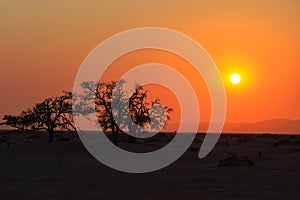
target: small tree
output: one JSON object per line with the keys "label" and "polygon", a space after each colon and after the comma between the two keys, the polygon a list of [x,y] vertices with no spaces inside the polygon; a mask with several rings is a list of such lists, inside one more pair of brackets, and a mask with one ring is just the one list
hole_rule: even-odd
{"label": "small tree", "polygon": [[[167,114],[172,113],[173,109],[166,106],[163,106],[158,98],[153,101],[149,102],[147,100],[147,91],[141,86],[137,85],[129,100],[129,108],[130,118],[127,124],[129,131],[130,132],[135,135],[139,133],[145,127],[150,126],[149,128],[156,130],[160,130],[167,125],[167,121],[170,120],[170,116]],[[131,142],[135,142],[137,137],[131,137],[130,135],[129,140]],[[138,129],[134,128],[134,124],[138,125]]]}
{"label": "small tree", "polygon": [[11,127],[16,128],[23,131],[26,130],[31,130],[31,127],[34,120],[34,115],[32,109],[28,109],[26,110],[21,112],[20,115],[4,115],[3,120],[5,120],[5,122],[1,124],[4,124]]}
{"label": "small tree", "polygon": [[54,138],[54,132],[56,129],[69,130],[75,130],[75,128],[73,124],[72,113],[72,93],[70,92],[64,92],[65,94],[57,97],[49,98],[45,99],[42,103],[37,103],[33,108],[34,118],[34,122],[33,124],[35,129],[43,129],[47,131],[49,135],[49,142],[53,142]]}
{"label": "small tree", "polygon": [[64,92],[64,95],[56,97],[46,98],[43,102],[35,104],[35,106],[31,109],[21,112],[21,114],[17,116],[5,115],[3,120],[6,120],[5,124],[15,128],[21,129],[46,130],[49,135],[49,142],[54,142],[54,131],[58,129],[65,130],[76,130],[73,124],[72,111],[72,103],[71,105],[72,97],[72,92]]}
{"label": "small tree", "polygon": [[[170,119],[168,113],[172,112],[172,109],[167,107],[168,106],[163,107],[158,99],[151,102],[146,102],[147,92],[143,87],[137,87],[130,96],[125,92],[123,86],[125,82],[121,80],[118,84],[113,81],[108,83],[102,82],[97,84],[92,82],[85,82],[81,85],[85,92],[83,97],[81,97],[83,101],[88,101],[91,105],[95,105],[94,109],[92,108],[84,108],[90,112],[82,111],[87,114],[91,112],[96,112],[100,126],[104,131],[111,130],[113,137],[113,143],[118,144],[118,134],[120,130],[128,129],[131,134],[136,134],[136,130],[134,128],[134,124],[138,125],[141,128],[151,124],[153,129],[160,129],[164,126],[166,121]],[[151,109],[152,105],[161,108],[152,110]],[[114,102],[114,108],[118,107],[112,111],[112,99]],[[129,137],[130,141],[135,141],[135,137]],[[129,103],[129,107],[125,105]],[[123,108],[129,108],[127,110]]]}
{"label": "small tree", "polygon": [[[81,113],[85,113],[87,115],[96,112],[97,117],[100,125],[103,130],[106,131],[111,130],[113,137],[113,143],[117,145],[118,143],[118,134],[120,129],[115,120],[113,114],[111,104],[112,96],[112,92],[113,90],[116,86],[116,82],[111,81],[113,82],[107,83],[101,82],[97,84],[98,83],[90,82],[85,82],[81,84],[81,85],[84,90],[85,91],[84,96],[81,97],[84,102],[88,102],[89,103],[84,103],[80,102],[78,103],[82,106],[77,106]],[[95,107],[85,107],[86,104],[93,105],[95,105]]]}

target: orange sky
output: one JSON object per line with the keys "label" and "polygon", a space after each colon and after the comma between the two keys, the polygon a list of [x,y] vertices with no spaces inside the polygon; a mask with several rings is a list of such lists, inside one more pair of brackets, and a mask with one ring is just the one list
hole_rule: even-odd
{"label": "orange sky", "polygon": [[[162,1],[158,0],[146,1],[90,1],[78,0],[50,1],[52,0],[38,1],[29,0],[25,1],[3,0],[0,3],[0,64],[1,68],[0,81],[0,118],[5,114],[16,114],[46,97],[61,94],[61,90],[71,90],[76,73],[81,63],[90,51],[103,40],[114,34],[128,29],[147,26],[156,26],[170,28],[181,32],[191,37],[200,43],[209,53],[219,68],[223,76],[227,93],[227,122],[253,122],[273,118],[279,118],[300,119],[300,78],[300,2],[296,0],[284,1],[189,1]],[[143,58],[142,53],[137,60],[130,58],[138,53],[123,59],[123,64],[128,63],[136,64],[142,61],[159,60],[170,65],[184,73],[184,62],[167,54],[160,54],[153,52],[148,52],[148,58]],[[233,72],[242,74],[242,83],[236,87],[228,83],[228,75]],[[209,110],[209,102],[202,93],[198,93],[202,103],[201,108],[207,117]],[[194,86],[205,95],[205,88],[199,77],[199,85]],[[193,79],[192,71],[187,71],[186,75]],[[169,102],[176,107],[176,101]],[[161,94],[162,100],[167,99]]]}

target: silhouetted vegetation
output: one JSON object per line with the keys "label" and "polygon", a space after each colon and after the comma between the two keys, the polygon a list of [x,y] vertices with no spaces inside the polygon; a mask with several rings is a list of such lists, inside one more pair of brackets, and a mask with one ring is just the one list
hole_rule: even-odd
{"label": "silhouetted vegetation", "polygon": [[21,112],[21,114],[16,116],[12,115],[5,115],[3,119],[5,124],[14,128],[21,130],[46,130],[49,135],[49,142],[53,142],[54,138],[54,130],[76,130],[73,124],[72,115],[72,92],[64,92],[64,95],[56,97],[52,97],[45,99],[42,103],[37,103],[31,108]]}
{"label": "silhouetted vegetation", "polygon": [[[139,85],[129,96],[124,90],[123,86],[125,82],[121,80],[119,83],[113,81],[108,83],[102,82],[99,83],[87,82],[82,83],[82,87],[85,91],[84,96],[80,97],[83,102],[94,102],[95,106],[94,108],[86,107],[80,107],[82,113],[88,114],[96,112],[98,118],[98,122],[103,130],[112,132],[114,145],[118,143],[118,136],[121,131],[127,129],[131,134],[135,135],[150,124],[152,129],[159,130],[165,126],[165,122],[170,119],[168,113],[172,112],[172,109],[166,106],[163,107],[159,99],[149,102],[147,100],[147,91]],[[129,142],[135,142],[135,137],[129,136]],[[134,127],[134,124],[138,125],[139,129],[137,131]],[[114,111],[112,108],[112,98],[114,105]],[[85,105],[88,103],[79,103],[79,105]],[[154,107],[157,109],[150,109]]]}
{"label": "silhouetted vegetation", "polygon": [[[78,102],[73,102],[76,112],[86,116],[96,113],[98,123],[105,132],[111,131],[113,136],[113,143],[118,144],[118,136],[121,131],[127,130],[134,135],[138,134],[147,126],[152,129],[158,130],[162,129],[170,118],[168,114],[173,110],[166,106],[163,107],[158,99],[148,102],[147,99],[147,91],[142,87],[138,87],[128,95],[123,89],[124,81],[115,82],[113,81],[108,83],[102,82],[97,83],[89,82],[85,82],[81,85],[85,94],[72,94],[71,92],[65,92],[60,96],[47,98],[43,102],[35,104],[32,108],[24,110],[18,115],[5,115],[3,119],[5,125],[24,131],[27,130],[46,130],[49,135],[49,142],[54,142],[54,131],[65,130],[76,131],[73,120],[72,105],[72,97],[75,95]],[[136,137],[129,137],[130,141],[134,142]],[[112,110],[112,99],[115,104]],[[138,129],[134,128],[134,124],[137,125]]]}

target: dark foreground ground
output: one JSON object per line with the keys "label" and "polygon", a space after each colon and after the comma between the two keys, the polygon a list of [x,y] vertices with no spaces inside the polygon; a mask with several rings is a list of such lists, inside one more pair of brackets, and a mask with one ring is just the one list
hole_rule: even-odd
{"label": "dark foreground ground", "polygon": [[[0,199],[125,199],[154,199],[247,199],[300,199],[300,136],[281,135],[223,135],[214,149],[205,159],[199,159],[197,155],[203,135],[199,136],[189,150],[178,160],[171,165],[161,170],[145,174],[129,174],[116,171],[101,164],[90,155],[78,139],[74,138],[69,141],[62,140],[49,144],[43,136],[37,137],[30,133],[22,134],[9,134],[1,132],[0,137],[1,141],[0,148]],[[157,140],[136,144],[139,148],[158,145],[162,141]],[[11,141],[8,149],[6,141]],[[261,158],[258,157],[261,151]]]}

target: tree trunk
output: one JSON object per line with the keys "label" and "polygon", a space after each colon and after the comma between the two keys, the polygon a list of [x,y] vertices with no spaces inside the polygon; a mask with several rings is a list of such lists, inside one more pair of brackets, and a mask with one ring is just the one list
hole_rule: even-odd
{"label": "tree trunk", "polygon": [[[137,142],[136,137],[132,136],[129,134],[128,135],[128,142],[131,143],[136,143]],[[135,132],[134,128],[130,127],[129,128],[129,133],[134,133]]]}
{"label": "tree trunk", "polygon": [[52,130],[48,130],[49,138],[49,142],[53,142],[54,140],[54,131]]}
{"label": "tree trunk", "polygon": [[117,147],[118,145],[118,127],[116,126],[114,121],[112,121],[112,135],[113,145],[114,143]]}
{"label": "tree trunk", "polygon": [[113,130],[113,142],[117,147],[118,145],[118,133],[119,131],[117,126],[115,130]]}

